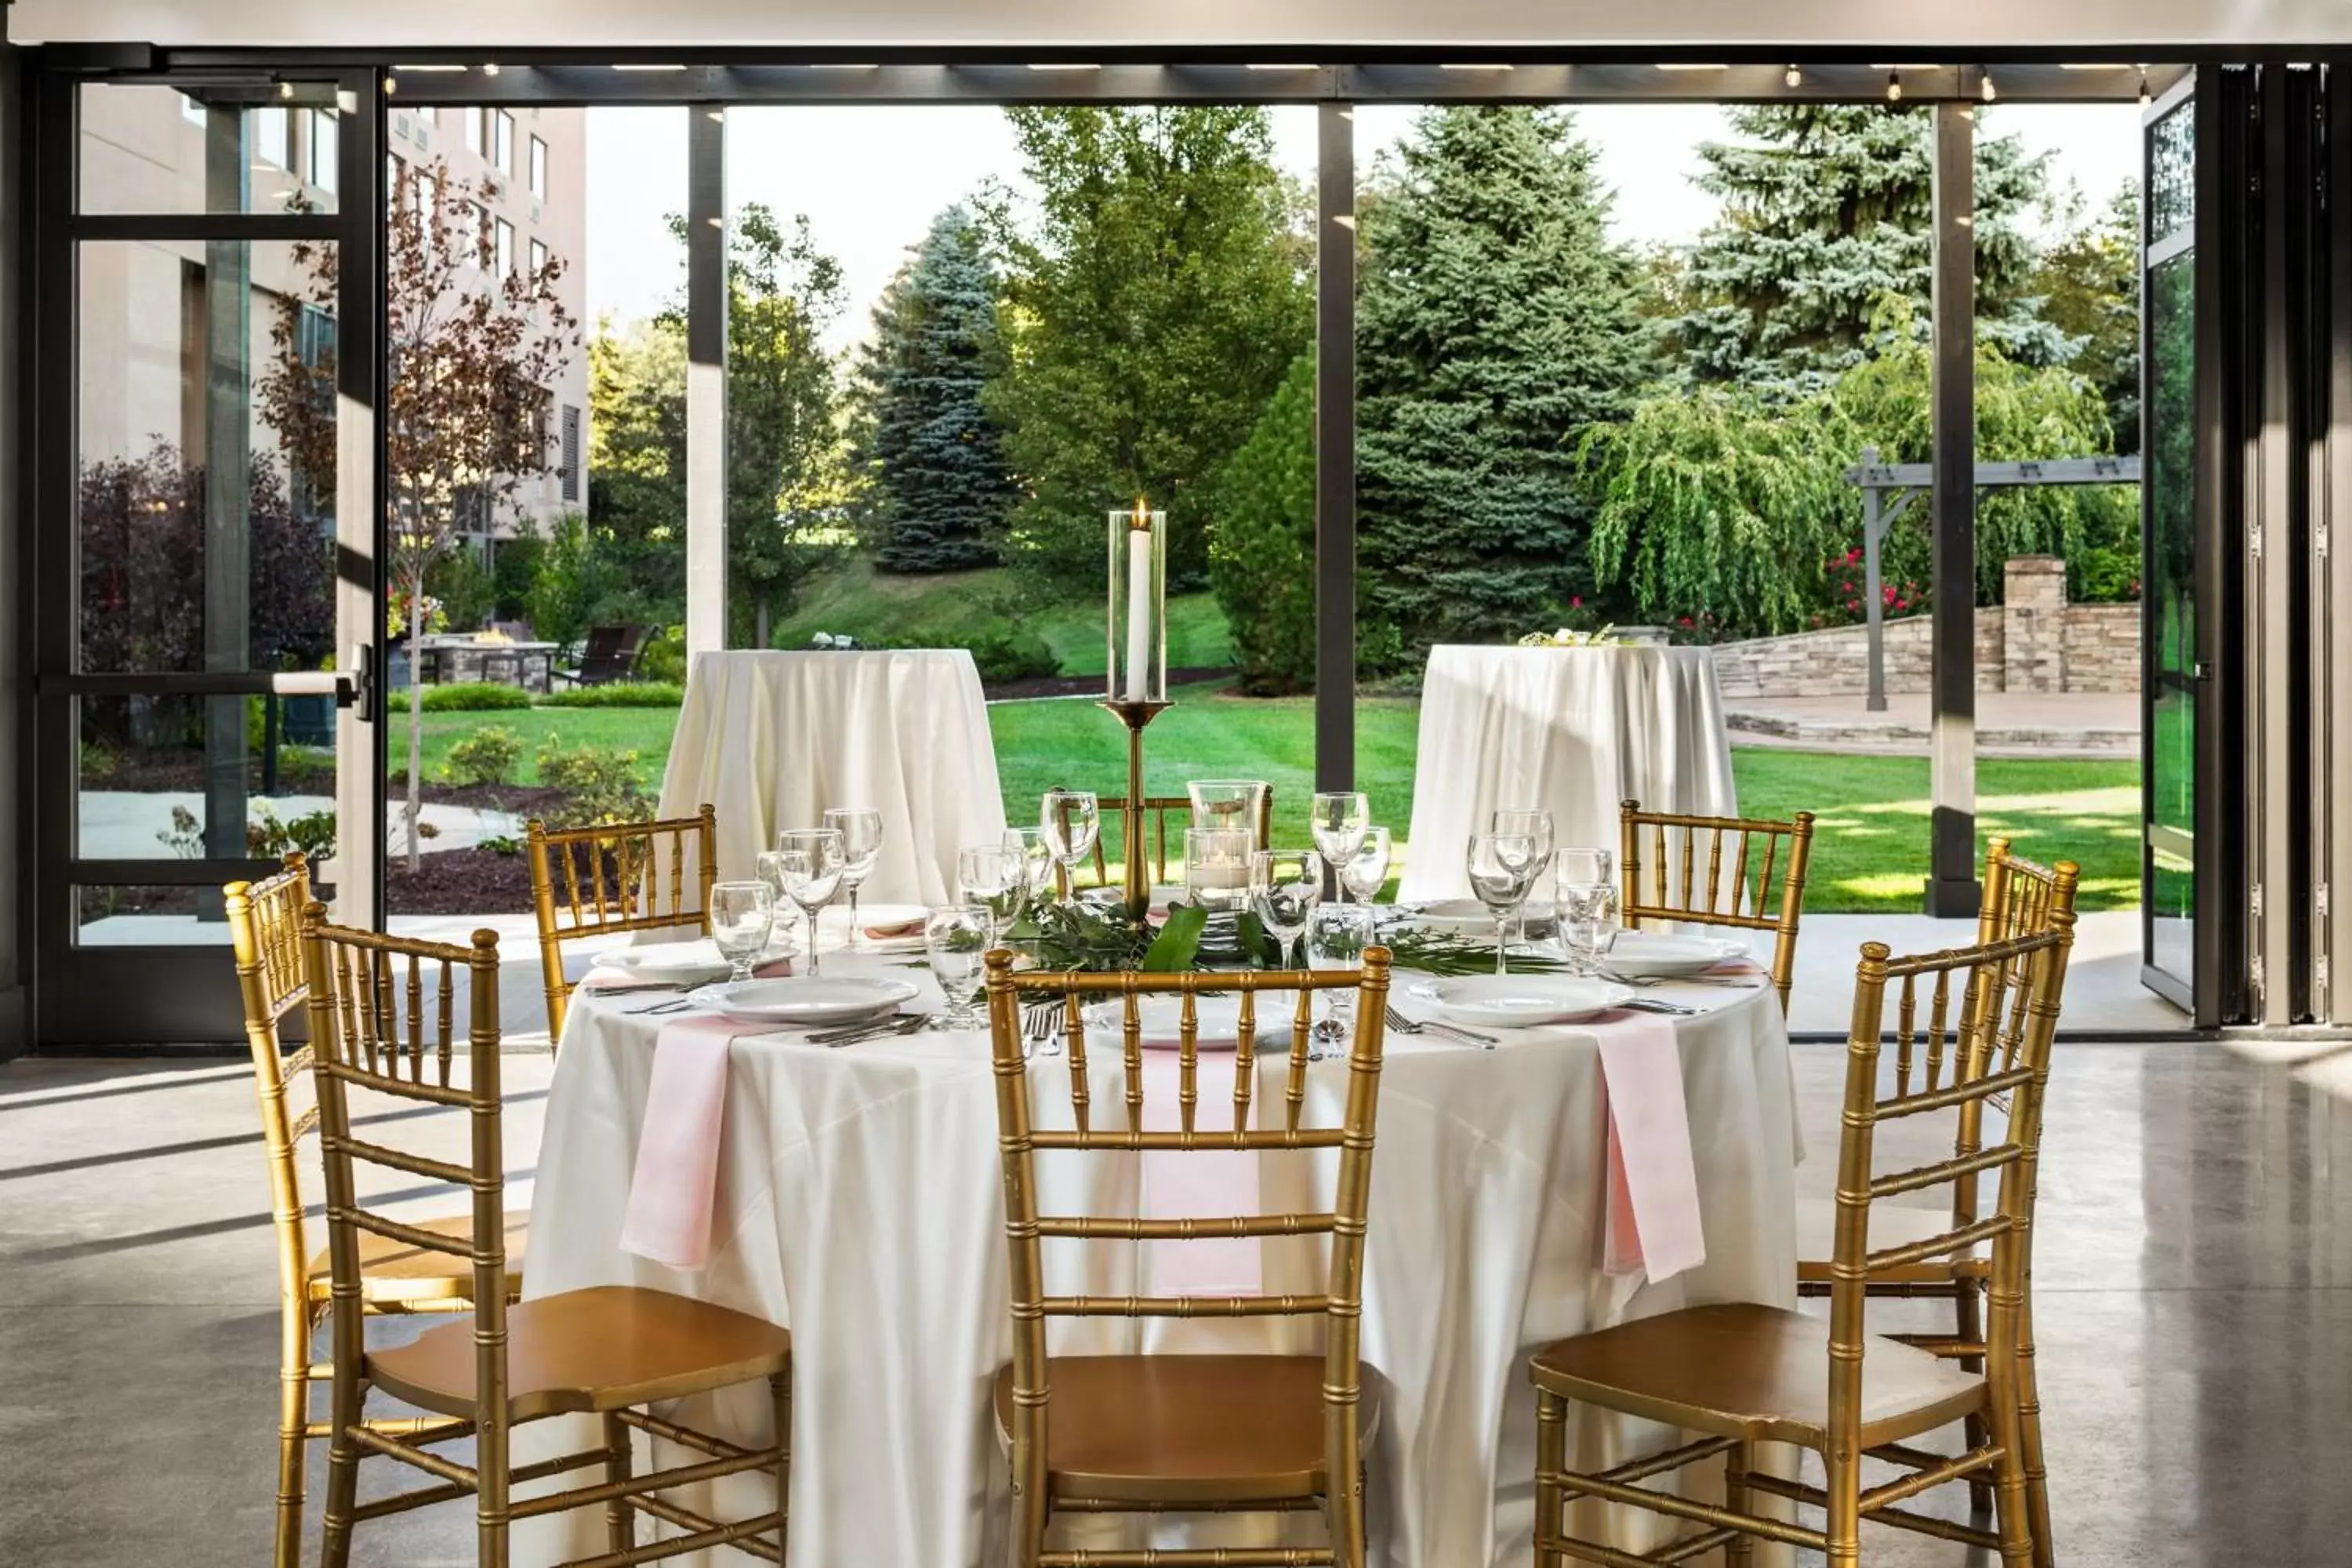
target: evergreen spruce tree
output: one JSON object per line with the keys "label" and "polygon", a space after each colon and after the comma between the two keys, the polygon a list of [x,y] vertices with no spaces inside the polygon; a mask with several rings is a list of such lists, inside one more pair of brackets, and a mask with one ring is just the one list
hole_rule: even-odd
{"label": "evergreen spruce tree", "polygon": [[[1932,115],[1916,106],[1811,105],[1738,107],[1726,111],[1741,141],[1702,142],[1702,187],[1724,199],[1725,213],[1694,247],[1685,285],[1698,302],[1677,324],[1686,366],[1700,380],[1740,383],[1778,396],[1816,390],[1869,355],[1871,312],[1887,295],[1908,297],[1920,331],[1931,318]],[[1978,336],[2017,363],[2065,363],[2079,342],[2043,319],[2031,285],[2036,257],[2017,219],[2047,183],[2047,154],[2027,156],[2016,136],[1979,136],[1975,146],[1975,223]]]}
{"label": "evergreen spruce tree", "polygon": [[1243,689],[1259,696],[1310,689],[1315,673],[1315,538],[1314,353],[1299,354],[1259,421],[1225,470],[1220,489],[1222,500],[1210,539],[1210,579],[1230,626]]}
{"label": "evergreen spruce tree", "polygon": [[1366,257],[1359,293],[1359,503],[1365,575],[1365,661],[1376,665],[1443,639],[1494,639],[1555,624],[1570,597],[1588,589],[1587,508],[1577,481],[1573,438],[1588,425],[1624,417],[1650,362],[1633,261],[1606,240],[1607,196],[1566,111],[1518,107],[1459,107],[1426,110],[1369,195],[1359,225]]}
{"label": "evergreen spruce tree", "polygon": [[935,573],[984,566],[994,561],[992,540],[1015,494],[1003,457],[1002,434],[982,408],[981,393],[998,358],[994,280],[971,214],[960,205],[939,213],[909,261],[890,284],[874,311],[874,337],[859,367],[859,392],[867,423],[859,464],[869,477],[868,513],[879,531],[877,565],[890,573]]}

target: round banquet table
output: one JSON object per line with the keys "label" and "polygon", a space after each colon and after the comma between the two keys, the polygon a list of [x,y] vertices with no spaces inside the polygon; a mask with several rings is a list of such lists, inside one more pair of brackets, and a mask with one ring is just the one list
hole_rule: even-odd
{"label": "round banquet table", "polygon": [[1721,693],[1706,648],[1630,646],[1567,648],[1442,645],[1431,649],[1423,689],[1409,847],[1398,896],[1404,903],[1467,898],[1464,852],[1468,838],[1497,808],[1544,807],[1552,812],[1556,846],[1617,847],[1621,802],[1635,798],[1650,810],[1734,816],[1737,804]]}
{"label": "round banquet table", "polygon": [[719,877],[748,879],[781,829],[821,826],[827,807],[868,807],[882,814],[883,851],[859,894],[864,904],[949,902],[959,852],[969,845],[999,843],[1006,831],[992,741],[976,668],[966,649],[812,652],[745,650],[698,653],[691,666],[659,797],[664,817],[692,816],[707,802],[717,808]]}
{"label": "round banquet table", "polygon": [[[613,1283],[658,1287],[763,1315],[793,1330],[796,1387],[790,1561],[973,1567],[1003,1562],[1009,1486],[987,1395],[1011,1349],[996,1115],[986,1034],[943,1030],[827,1050],[788,1032],[735,1039],[729,1057],[709,1263],[686,1273],[625,1253],[619,1243],[661,1019],[583,991],[569,1012],[536,1175],[527,1296]],[[1706,1261],[1660,1283],[1602,1271],[1604,1104],[1596,1036],[1570,1025],[1504,1031],[1494,1051],[1390,1031],[1381,1088],[1365,1268],[1362,1353],[1378,1426],[1368,1451],[1372,1562],[1400,1568],[1530,1563],[1534,1414],[1525,1355],[1549,1340],[1691,1303],[1731,1300],[1794,1305],[1793,1169],[1800,1156],[1786,1033],[1771,990],[1661,986],[1654,992],[1706,1009],[1675,1024],[1705,1232]],[[1314,1320],[1150,1321],[1055,1320],[1054,1352],[1318,1350]],[[1057,1520],[1073,1544],[1315,1543],[1318,1519]],[[1139,1168],[1132,1155],[1041,1155],[1047,1208],[1059,1212],[1136,1213]],[[1150,1291],[1150,1258],[1130,1244],[1047,1244],[1048,1290]],[[1590,1468],[1673,1445],[1666,1429],[1582,1410],[1571,1418],[1572,1461]],[[1260,1156],[1261,1207],[1328,1205],[1332,1154],[1276,1152]],[[517,1563],[555,1563],[604,1549],[601,1509],[518,1525]],[[767,1394],[759,1387],[692,1403],[688,1420],[764,1442]],[[1265,1289],[1320,1290],[1316,1238],[1265,1242]],[[1069,1116],[1068,1058],[1038,1054],[1028,1069],[1041,1121]],[[1307,1117],[1337,1123],[1348,1065],[1337,1058],[1309,1068]],[[1634,1548],[1653,1543],[1646,1520],[1585,1503],[1577,1526]],[[732,1477],[699,1500],[726,1518],[772,1506],[761,1477]],[[517,1462],[594,1441],[550,1421],[517,1433]],[[1120,1106],[1119,1052],[1088,1052],[1095,1105]],[[888,956],[835,954],[825,971],[920,976]],[[1280,1106],[1285,1063],[1269,1051],[1256,1102]],[[1687,1479],[1701,1495],[1720,1474],[1703,1467]]]}

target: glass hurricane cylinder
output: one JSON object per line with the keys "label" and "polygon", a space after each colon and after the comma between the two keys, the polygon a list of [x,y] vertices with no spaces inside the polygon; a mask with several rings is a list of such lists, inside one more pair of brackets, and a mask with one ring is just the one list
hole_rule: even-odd
{"label": "glass hurricane cylinder", "polygon": [[1165,635],[1166,512],[1150,510],[1139,500],[1135,508],[1108,513],[1108,700],[1113,704],[1167,702]]}
{"label": "glass hurricane cylinder", "polygon": [[1203,832],[1244,832],[1251,836],[1253,848],[1267,847],[1259,836],[1269,786],[1265,782],[1240,780],[1194,780],[1187,783],[1193,830]]}

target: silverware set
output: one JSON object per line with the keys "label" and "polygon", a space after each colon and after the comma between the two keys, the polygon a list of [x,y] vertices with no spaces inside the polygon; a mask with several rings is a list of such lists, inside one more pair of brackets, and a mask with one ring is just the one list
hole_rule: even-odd
{"label": "silverware set", "polygon": [[1499,1043],[1495,1037],[1438,1021],[1416,1021],[1407,1016],[1391,1005],[1386,1008],[1386,1021],[1389,1027],[1406,1036],[1417,1036],[1426,1033],[1490,1051]]}

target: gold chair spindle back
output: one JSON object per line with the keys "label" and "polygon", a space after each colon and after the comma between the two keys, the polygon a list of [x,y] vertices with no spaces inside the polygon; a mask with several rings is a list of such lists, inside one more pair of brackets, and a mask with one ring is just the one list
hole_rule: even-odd
{"label": "gold chair spindle back", "polygon": [[[527,842],[549,1023],[551,1050],[560,1038],[568,1009],[569,988],[563,973],[562,944],[593,936],[694,926],[707,934],[710,890],[717,879],[715,808],[706,803],[697,816],[554,829],[535,818],[527,824]],[[694,866],[690,900],[688,867]]]}
{"label": "gold chair spindle back", "polygon": [[317,1128],[320,1113],[316,1100],[297,1112],[289,1104],[290,1094],[310,1070],[315,1048],[307,1046],[290,1054],[284,1052],[278,1026],[309,995],[301,940],[301,917],[312,900],[306,858],[297,851],[284,857],[284,869],[262,881],[230,883],[224,888],[225,910],[230,932],[270,1177],[274,1226],[278,1242],[281,1287],[289,1301],[302,1301],[310,1258],[297,1152],[300,1138]]}
{"label": "gold chair spindle back", "polygon": [[[1640,930],[1646,920],[1775,932],[1771,977],[1785,1013],[1789,1005],[1814,816],[1801,811],[1788,821],[1644,812],[1637,801],[1621,804],[1622,918],[1626,929]],[[1705,841],[1704,875],[1698,849]]]}

